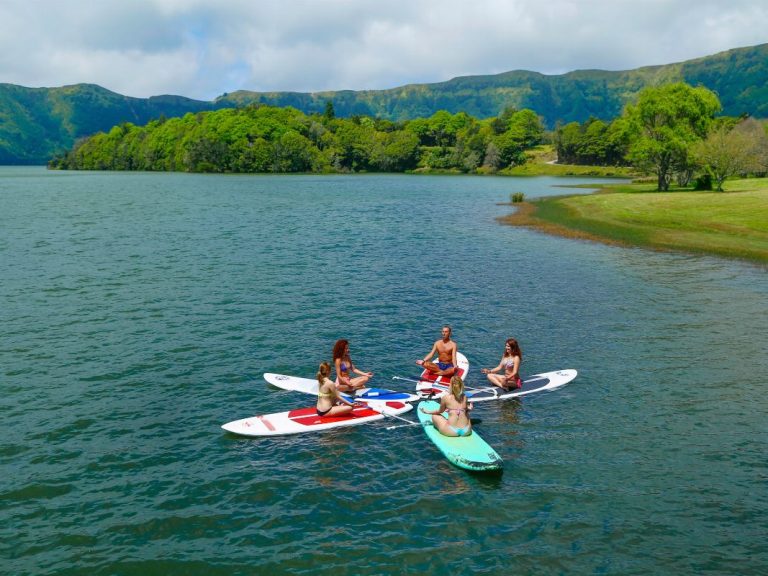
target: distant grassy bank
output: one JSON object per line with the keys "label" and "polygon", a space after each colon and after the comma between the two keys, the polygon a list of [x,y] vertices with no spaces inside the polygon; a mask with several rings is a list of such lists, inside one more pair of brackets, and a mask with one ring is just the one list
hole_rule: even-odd
{"label": "distant grassy bank", "polygon": [[655,192],[653,184],[602,185],[596,194],[541,199],[534,202],[521,204],[517,212],[502,219],[504,223],[533,227],[550,233],[617,244],[643,246],[658,249],[704,253],[768,263],[768,179],[729,180],[726,185],[727,192],[694,192],[686,189],[661,193]]}

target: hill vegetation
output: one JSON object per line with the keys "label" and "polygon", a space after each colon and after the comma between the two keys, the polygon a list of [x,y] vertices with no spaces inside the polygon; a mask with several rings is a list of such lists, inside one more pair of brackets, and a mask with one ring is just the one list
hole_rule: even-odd
{"label": "hill vegetation", "polygon": [[506,110],[498,118],[479,120],[464,113],[451,114],[442,110],[427,119],[418,119],[399,123],[362,116],[346,119],[336,118],[330,102],[323,115],[307,115],[291,107],[279,108],[262,105],[250,105],[243,108],[188,114],[183,117],[153,121],[142,127],[127,122],[78,142],[70,152],[53,160],[50,167],[65,169],[181,171],[198,172],[355,172],[368,171],[399,172],[419,169],[470,172],[484,171],[493,172],[525,162],[525,151],[540,143],[544,131],[538,116],[531,110]]}
{"label": "hill vegetation", "polygon": [[741,48],[686,62],[619,72],[584,70],[553,76],[526,71],[513,71],[496,75],[463,77],[435,84],[415,84],[387,90],[304,93],[277,92],[271,93],[241,91],[223,95],[210,103],[177,96],[159,96],[146,99],[123,96],[97,86],[84,84],[57,88],[28,88],[0,83],[0,164],[44,163],[53,156],[71,148],[76,139],[125,123],[141,125],[155,119],[178,117],[191,113],[258,104],[282,107],[290,106],[308,115],[323,114],[327,103],[331,102],[338,117],[367,116],[384,120],[399,121],[428,118],[442,109],[454,115],[461,112],[480,119],[496,117],[506,109],[531,109],[541,116],[546,129],[573,122],[583,123],[592,118],[608,122],[619,116],[626,105],[634,102],[642,88],[683,81],[693,86],[704,86],[718,95],[724,114],[731,116],[749,115],[768,119],[768,43],[753,47]]}

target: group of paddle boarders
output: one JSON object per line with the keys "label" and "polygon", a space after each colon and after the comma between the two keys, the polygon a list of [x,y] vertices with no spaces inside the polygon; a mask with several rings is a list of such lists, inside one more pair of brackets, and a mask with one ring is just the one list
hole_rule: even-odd
{"label": "group of paddle boarders", "polygon": [[[444,436],[469,436],[472,432],[469,411],[473,408],[465,393],[463,380],[457,373],[457,344],[451,339],[452,331],[450,326],[444,325],[441,331],[441,339],[437,340],[424,358],[415,362],[427,372],[442,377],[450,377],[450,391],[440,398],[440,407],[433,411],[420,410],[426,414],[431,414],[433,425]],[[348,339],[339,339],[334,345],[332,355],[336,376],[336,381],[330,379],[331,365],[327,362],[321,362],[317,375],[319,388],[316,408],[318,416],[334,416],[346,414],[352,411],[356,405],[342,397],[338,392],[352,392],[365,386],[374,373],[358,369],[351,360]],[[512,337],[505,341],[504,352],[498,365],[493,368],[482,368],[481,372],[486,375],[490,382],[506,391],[520,388],[522,384],[519,371],[522,355],[518,342]]]}

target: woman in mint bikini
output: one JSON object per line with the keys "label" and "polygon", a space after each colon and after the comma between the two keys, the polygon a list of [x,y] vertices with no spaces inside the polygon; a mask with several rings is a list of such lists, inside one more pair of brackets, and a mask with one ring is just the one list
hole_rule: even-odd
{"label": "woman in mint bikini", "polygon": [[[340,339],[334,344],[332,355],[335,367],[337,377],[336,384],[339,390],[345,392],[352,391],[364,387],[368,380],[373,376],[373,372],[365,372],[355,367],[350,358],[348,340],[344,339]],[[350,376],[357,373],[360,376],[354,377]]]}
{"label": "woman in mint bikini", "polygon": [[[458,376],[454,376],[451,380],[450,391],[441,398],[440,405],[436,411],[428,411],[421,408],[422,412],[426,414],[432,414],[432,421],[434,426],[442,435],[452,437],[472,435],[469,411],[472,407],[464,393],[464,385],[462,379]],[[447,411],[448,417],[442,415]]]}
{"label": "woman in mint bikini", "polygon": [[319,367],[319,370],[316,376],[318,381],[319,388],[316,409],[318,416],[337,416],[350,413],[354,409],[354,404],[339,396],[335,383],[329,378],[331,371],[331,365],[327,362],[322,362]]}
{"label": "woman in mint bikini", "polygon": [[[490,382],[506,391],[516,390],[522,387],[522,382],[519,373],[519,369],[522,358],[522,354],[518,342],[513,338],[508,338],[505,343],[505,350],[500,362],[496,367],[491,369],[484,368],[480,371],[485,374]],[[505,374],[494,374],[503,369]]]}

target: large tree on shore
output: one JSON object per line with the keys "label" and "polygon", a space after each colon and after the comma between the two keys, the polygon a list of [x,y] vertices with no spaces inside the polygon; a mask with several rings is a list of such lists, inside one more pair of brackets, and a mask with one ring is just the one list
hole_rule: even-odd
{"label": "large tree on shore", "polygon": [[632,138],[628,156],[638,167],[650,170],[656,173],[659,192],[668,190],[671,179],[676,169],[684,166],[689,160],[689,149],[692,144],[705,138],[714,116],[721,108],[720,102],[714,93],[703,87],[694,88],[684,83],[676,83],[656,87],[646,88],[639,95],[637,104],[627,106],[623,114]]}

